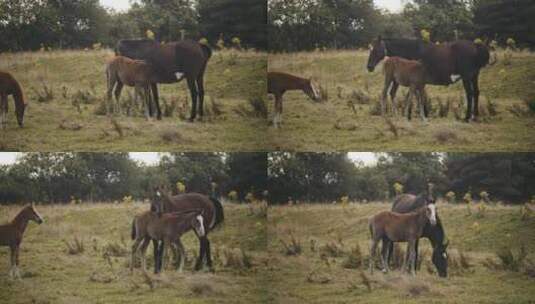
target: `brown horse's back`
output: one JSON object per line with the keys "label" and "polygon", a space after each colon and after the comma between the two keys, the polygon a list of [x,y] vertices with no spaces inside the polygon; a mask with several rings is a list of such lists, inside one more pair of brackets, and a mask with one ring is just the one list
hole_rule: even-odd
{"label": "brown horse's back", "polygon": [[268,84],[268,94],[282,95],[286,90],[301,89],[303,82],[307,81],[306,79],[293,75],[287,73],[279,72],[267,72]]}

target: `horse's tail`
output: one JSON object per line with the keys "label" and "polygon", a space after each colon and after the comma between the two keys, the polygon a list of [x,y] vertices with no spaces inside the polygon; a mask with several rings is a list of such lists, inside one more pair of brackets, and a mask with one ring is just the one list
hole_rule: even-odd
{"label": "horse's tail", "polygon": [[215,218],[213,226],[212,225],[211,229],[215,228],[221,224],[224,220],[224,211],[221,202],[214,197],[209,197],[210,200],[213,204],[215,212]]}
{"label": "horse's tail", "polygon": [[133,241],[136,237],[136,219],[134,218],[132,222],[131,237],[131,238]]}
{"label": "horse's tail", "polygon": [[475,43],[477,52],[475,62],[478,68],[482,68],[488,64],[489,64],[490,57],[490,53],[488,47],[483,44],[479,43]]}
{"label": "horse's tail", "polygon": [[212,55],[212,51],[210,47],[204,44],[200,44],[204,55],[205,55],[206,60],[207,62],[209,58],[210,59]]}

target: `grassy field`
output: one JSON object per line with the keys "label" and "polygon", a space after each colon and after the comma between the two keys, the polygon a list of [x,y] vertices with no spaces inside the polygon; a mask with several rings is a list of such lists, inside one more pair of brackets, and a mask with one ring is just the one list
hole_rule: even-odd
{"label": "grassy field", "polygon": [[[168,151],[172,150],[191,151],[254,151],[268,149],[263,135],[267,126],[265,119],[258,117],[249,103],[250,98],[265,97],[267,56],[265,53],[228,51],[215,52],[208,65],[205,80],[206,95],[205,104],[207,114],[203,122],[190,123],[186,122],[191,104],[186,82],[160,86],[161,104],[167,114],[162,121],[154,120],[147,122],[139,109],[140,105],[131,105],[131,115],[116,117],[113,121],[105,115],[95,115],[102,107],[106,92],[105,61],[114,54],[108,50],[91,50],[87,51],[67,51],[8,53],[0,54],[0,70],[11,72],[21,84],[29,104],[23,129],[18,128],[13,112],[9,114],[8,130],[2,130],[0,138],[0,150],[25,151],[63,151],[67,150],[86,151]],[[122,102],[126,105],[132,102],[133,89],[127,88],[122,95]],[[10,99],[10,111],[14,110],[13,103]]]}
{"label": "grassy field", "polygon": [[[535,53],[521,52],[514,55],[508,66],[502,59],[504,55],[500,54],[495,65],[482,69],[480,79],[480,106],[482,113],[480,122],[468,124],[459,121],[455,116],[464,117],[465,106],[460,104],[461,99],[465,103],[462,82],[449,87],[428,86],[428,91],[434,111],[429,124],[422,123],[418,116],[411,123],[402,118],[394,118],[391,125],[378,115],[371,115],[377,108],[384,81],[381,63],[372,74],[365,69],[368,55],[367,51],[329,51],[319,52],[268,55],[268,71],[282,71],[313,78],[321,87],[327,98],[326,102],[315,104],[300,92],[285,93],[283,123],[281,130],[269,128],[268,133],[276,149],[299,151],[330,151],[334,150],[377,151],[533,151],[535,147],[533,132],[535,117],[529,112],[524,100],[533,101],[535,94]],[[403,100],[406,91],[404,87],[398,94],[398,101]],[[439,117],[439,102],[444,105],[444,113]],[[273,106],[270,98],[270,114]],[[354,104],[355,112],[349,105]]]}
{"label": "grassy field", "polygon": [[[271,207],[268,218],[268,248],[273,267],[269,268],[269,281],[273,291],[273,300],[283,303],[533,303],[535,296],[534,265],[530,277],[522,271],[518,272],[506,271],[499,267],[483,265],[499,264],[495,252],[510,247],[516,256],[521,244],[525,245],[531,261],[535,259],[535,217],[522,221],[520,207],[489,206],[482,217],[476,212],[469,216],[466,206],[439,203],[439,212],[450,243],[448,252],[450,257],[449,277],[443,280],[437,276],[430,261],[430,247],[427,239],[420,242],[420,253],[425,260],[415,278],[396,270],[386,274],[376,271],[371,276],[368,270],[369,242],[368,217],[379,211],[389,209],[391,205],[382,203],[372,203],[346,206],[334,205],[306,205]],[[292,250],[301,245],[301,254],[288,255],[286,245]],[[356,245],[360,250],[360,258],[357,252]],[[292,236],[295,240],[292,246]]]}
{"label": "grassy field", "polygon": [[[139,268],[132,276],[129,269],[130,237],[131,220],[134,215],[148,208],[145,204],[95,204],[70,206],[37,206],[38,210],[45,219],[45,223],[38,225],[32,222],[28,227],[21,249],[22,280],[9,280],[7,275],[9,255],[7,247],[0,247],[0,303],[211,303],[248,303],[265,301],[267,292],[262,275],[267,260],[266,243],[266,219],[258,214],[251,215],[250,210],[242,205],[225,204],[225,223],[210,235],[216,273],[202,272],[192,272],[195,255],[198,250],[198,243],[193,233],[189,233],[182,238],[187,252],[187,262],[184,272],[180,274],[170,269],[161,275],[145,278]],[[0,224],[14,218],[20,207],[1,206],[0,211]],[[73,243],[76,238],[83,242],[84,251],[73,254],[68,253],[68,247],[65,242]],[[152,267],[152,245],[147,252],[148,264]],[[154,284],[153,290],[149,284]]]}

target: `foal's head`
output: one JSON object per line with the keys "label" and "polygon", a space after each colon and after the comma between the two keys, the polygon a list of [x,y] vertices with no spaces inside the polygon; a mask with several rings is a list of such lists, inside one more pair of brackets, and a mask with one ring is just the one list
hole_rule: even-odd
{"label": "foal's head", "polygon": [[320,95],[318,90],[314,83],[313,83],[311,79],[307,79],[307,80],[303,89],[306,95],[314,101],[319,101],[320,99]]}
{"label": "foal's head", "polygon": [[155,212],[159,214],[161,214],[165,212],[164,207],[164,202],[165,196],[167,193],[167,189],[163,186],[160,185],[153,188],[153,194],[151,198],[151,204],[150,208],[151,212]]}
{"label": "foal's head", "polygon": [[203,237],[205,236],[204,219],[202,213],[197,213],[191,220],[191,225],[198,237]]}
{"label": "foal's head", "polygon": [[384,42],[381,37],[380,35],[378,38],[373,40],[371,45],[370,50],[367,66],[367,68],[369,72],[373,72],[376,66],[386,55],[386,46]]}
{"label": "foal's head", "polygon": [[426,211],[426,216],[432,226],[435,226],[437,222],[436,215],[436,206],[433,202],[433,204],[429,204],[425,207]]}
{"label": "foal's head", "polygon": [[42,217],[40,215],[35,208],[33,202],[32,204],[25,207],[21,212],[23,215],[25,219],[34,221],[39,224],[43,223],[44,221]]}

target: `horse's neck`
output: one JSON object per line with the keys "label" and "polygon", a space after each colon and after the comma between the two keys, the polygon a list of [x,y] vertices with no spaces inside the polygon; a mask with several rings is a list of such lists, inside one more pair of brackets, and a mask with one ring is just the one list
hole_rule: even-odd
{"label": "horse's neck", "polygon": [[22,89],[19,83],[15,80],[14,82],[13,93],[14,94],[12,94],[15,101],[17,107],[21,105],[24,105],[25,103],[23,94]]}
{"label": "horse's neck", "polygon": [[305,79],[298,77],[293,76],[292,78],[288,79],[288,81],[286,83],[286,89],[289,90],[304,90],[305,88]]}
{"label": "horse's neck", "polygon": [[437,214],[437,221],[435,226],[428,225],[426,230],[425,233],[425,237],[427,237],[430,241],[432,245],[432,247],[436,247],[436,245],[441,244],[443,243],[444,239],[444,231],[440,220]]}
{"label": "horse's neck", "polygon": [[25,214],[24,210],[23,210],[14,218],[11,224],[21,233],[24,233],[29,221]]}
{"label": "horse's neck", "polygon": [[387,56],[396,56],[411,60],[420,59],[422,54],[421,53],[422,44],[416,40],[389,40],[385,42]]}

